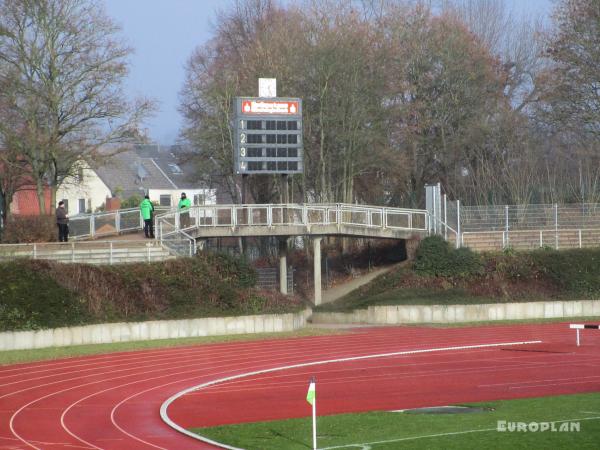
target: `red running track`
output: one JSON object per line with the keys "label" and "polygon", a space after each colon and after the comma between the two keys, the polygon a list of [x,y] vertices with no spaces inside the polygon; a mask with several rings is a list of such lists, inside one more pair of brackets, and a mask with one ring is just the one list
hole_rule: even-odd
{"label": "red running track", "polygon": [[444,329],[424,327],[391,327],[360,329],[337,335],[193,346],[103,355],[0,367],[0,449],[177,449],[214,448],[170,429],[160,418],[159,408],[166,399],[188,388],[219,379],[289,365],[422,349],[540,340],[542,344],[494,347],[391,356],[299,367],[240,378],[189,393],[172,403],[168,409],[169,418],[185,428],[232,423],[309,416],[311,411],[305,400],[308,378],[314,374],[317,378],[319,414],[396,409],[479,401],[600,391],[600,330],[585,330],[581,347],[575,347],[575,332],[565,324],[494,326]]}

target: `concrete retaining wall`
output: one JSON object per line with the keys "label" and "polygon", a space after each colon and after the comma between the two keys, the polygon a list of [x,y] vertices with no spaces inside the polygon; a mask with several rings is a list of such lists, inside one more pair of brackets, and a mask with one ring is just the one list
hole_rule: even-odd
{"label": "concrete retaining wall", "polygon": [[553,318],[585,316],[600,316],[600,300],[535,302],[521,303],[503,303],[468,305],[409,305],[387,306],[371,306],[367,309],[354,311],[350,313],[314,312],[311,319],[312,323],[340,323],[395,324],[418,323],[447,323],[523,319]]}
{"label": "concrete retaining wall", "polygon": [[0,333],[0,351],[76,345],[107,343],[146,340],[224,335],[291,331],[304,328],[312,310],[310,309],[297,313],[216,318],[207,318],[176,320],[104,324],[70,327],[33,331],[26,331],[4,332]]}

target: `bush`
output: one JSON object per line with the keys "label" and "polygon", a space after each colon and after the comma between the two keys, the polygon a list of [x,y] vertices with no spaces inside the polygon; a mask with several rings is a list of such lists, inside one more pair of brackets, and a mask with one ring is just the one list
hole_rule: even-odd
{"label": "bush", "polygon": [[0,264],[0,327],[0,331],[17,330],[28,330],[80,324],[86,322],[88,318],[85,305],[75,294],[61,286],[56,281],[45,275],[45,269],[50,263],[39,261],[18,261],[16,262]]}
{"label": "bush", "polygon": [[579,296],[592,297],[596,298],[600,296],[600,249],[576,249],[572,250],[537,250],[531,254],[532,262],[543,275],[547,277],[569,293]]}
{"label": "bush", "polygon": [[246,288],[255,287],[257,280],[257,274],[254,269],[244,257],[236,257],[223,253],[222,253],[208,255],[208,262],[218,268],[221,276],[227,281],[231,281],[241,288]]}
{"label": "bush", "polygon": [[497,273],[501,274],[507,278],[513,280],[522,280],[536,278],[539,273],[539,269],[533,259],[531,253],[523,252],[519,253],[513,251],[509,252],[504,252],[501,254],[496,256],[492,255],[488,257],[493,263],[492,267]]}
{"label": "bush", "polygon": [[452,276],[465,277],[481,273],[482,269],[482,264],[479,255],[473,252],[468,248],[453,249],[441,236],[431,236],[422,240],[417,248],[413,268],[417,273],[435,276],[454,277]]}
{"label": "bush", "polygon": [[291,306],[299,306],[289,297],[271,297],[253,288],[256,281],[256,273],[247,261],[229,256],[200,254],[194,258],[179,259],[149,264],[144,263],[113,266],[99,266],[80,264],[69,264],[40,260],[24,260],[0,264],[0,330],[25,330],[104,322],[172,319],[289,311]]}
{"label": "bush", "polygon": [[2,243],[25,243],[48,242],[52,242],[57,240],[57,229],[55,217],[51,215],[46,215],[42,216],[9,216],[6,222],[5,227],[2,233]]}

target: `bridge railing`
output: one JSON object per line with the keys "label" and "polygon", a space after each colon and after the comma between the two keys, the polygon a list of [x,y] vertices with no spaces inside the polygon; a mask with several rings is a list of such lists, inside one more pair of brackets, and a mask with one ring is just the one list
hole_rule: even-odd
{"label": "bridge railing", "polygon": [[381,207],[365,205],[341,204],[245,204],[243,205],[222,205],[194,206],[186,211],[173,211],[157,216],[157,227],[159,239],[163,239],[179,232],[210,227],[234,227],[256,226],[260,227],[293,226],[340,225],[368,228],[413,230],[423,232],[429,229],[429,217],[426,210]]}
{"label": "bridge railing", "polygon": [[[77,239],[84,238],[92,238],[102,236],[106,236],[119,234],[123,232],[134,231],[143,229],[144,224],[139,207],[112,211],[76,215],[70,217],[69,224],[69,231],[70,237]],[[165,213],[170,208],[159,207],[155,207],[155,214]]]}

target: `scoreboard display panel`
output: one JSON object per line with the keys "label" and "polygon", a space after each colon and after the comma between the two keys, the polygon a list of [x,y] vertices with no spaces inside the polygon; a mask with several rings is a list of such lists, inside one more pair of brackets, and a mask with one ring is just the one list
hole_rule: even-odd
{"label": "scoreboard display panel", "polygon": [[235,99],[235,106],[234,173],[239,174],[288,174],[303,173],[304,166],[302,132],[302,103],[300,98],[261,98],[239,97]]}

